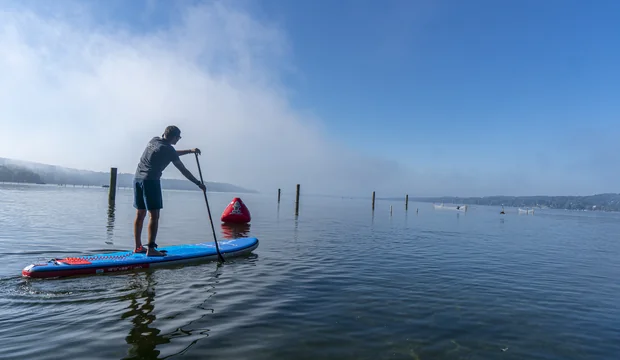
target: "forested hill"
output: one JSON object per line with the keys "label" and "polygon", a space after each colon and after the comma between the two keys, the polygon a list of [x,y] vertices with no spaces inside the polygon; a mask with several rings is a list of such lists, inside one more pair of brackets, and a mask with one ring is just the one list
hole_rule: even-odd
{"label": "forested hill", "polygon": [[500,196],[478,197],[467,197],[463,198],[455,197],[427,197],[411,198],[415,201],[441,203],[471,204],[484,205],[514,207],[533,207],[576,210],[620,211],[620,194],[609,193],[586,196]]}
{"label": "forested hill", "polygon": [[16,166],[6,165],[0,165],[0,182],[15,182],[36,183],[40,184],[43,183],[41,176],[34,172],[25,168],[20,167]]}
{"label": "forested hill", "polygon": [[[75,169],[3,158],[0,158],[0,182],[44,183],[51,184],[100,186],[109,185],[110,179],[110,173]],[[256,193],[256,191],[243,188],[232,184],[216,182],[207,182],[206,184],[209,191],[222,192]],[[162,179],[162,188],[166,189],[187,190],[197,190],[198,188],[192,183],[186,180],[170,179]],[[118,173],[117,178],[117,186],[122,187],[132,187],[132,182],[133,174]]]}

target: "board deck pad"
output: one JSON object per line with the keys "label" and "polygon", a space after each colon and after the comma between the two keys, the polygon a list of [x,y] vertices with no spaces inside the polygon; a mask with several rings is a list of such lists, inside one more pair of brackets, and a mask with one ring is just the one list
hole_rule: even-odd
{"label": "board deck pad", "polygon": [[91,264],[91,262],[85,258],[75,257],[71,257],[62,259],[58,260],[55,260],[60,263],[72,265],[83,264]]}
{"label": "board deck pad", "polygon": [[[166,256],[148,256],[144,253],[135,253],[131,250],[129,251],[117,252],[49,260],[48,262],[31,264],[22,270],[22,275],[28,277],[56,277],[124,271],[135,269],[141,269],[187,262],[194,260],[218,258],[215,242],[211,241],[197,244],[172,245],[158,248],[159,251],[166,251]],[[254,250],[258,245],[258,238],[240,238],[229,240],[218,241],[220,253],[225,258],[247,254]]]}

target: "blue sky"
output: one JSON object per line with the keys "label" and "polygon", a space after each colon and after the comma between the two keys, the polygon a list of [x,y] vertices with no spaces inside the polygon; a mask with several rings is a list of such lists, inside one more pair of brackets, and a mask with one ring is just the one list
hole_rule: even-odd
{"label": "blue sky", "polygon": [[[296,2],[264,1],[262,15],[280,22],[292,40],[296,65],[304,76],[288,79],[296,92],[295,104],[311,108],[329,121],[329,127],[351,145],[400,159],[417,158],[436,143],[444,143],[455,152],[479,143],[478,149],[472,153],[493,159],[500,153],[507,157],[524,148],[545,150],[557,136],[565,136],[583,128],[611,126],[617,115],[617,95],[620,91],[619,48],[613,45],[620,40],[620,28],[616,15],[620,10],[620,3],[599,1],[590,3],[571,1],[392,1],[385,2],[361,1],[338,2],[328,1]],[[471,158],[472,163],[486,160]]]}
{"label": "blue sky", "polygon": [[[190,40],[182,49],[184,59],[189,59],[198,75],[215,82],[211,91],[220,95],[217,81],[222,79],[239,93],[257,95],[243,103],[265,108],[263,116],[282,119],[254,129],[255,141],[249,131],[244,139],[259,147],[273,146],[273,152],[256,153],[241,184],[267,189],[283,181],[307,183],[315,192],[348,191],[363,193],[376,189],[397,194],[404,192],[417,195],[582,194],[619,191],[619,139],[620,48],[619,2],[535,1],[262,1],[212,2],[190,1],[168,2],[115,0],[95,2],[11,2],[1,5],[18,12],[33,11],[43,21],[54,14],[75,33],[92,31],[115,42],[106,58],[124,59],[126,44],[143,44],[145,51],[152,51],[153,38],[172,47],[188,38],[201,45],[194,51]],[[20,158],[58,163],[82,168],[96,166],[70,155],[56,156],[33,153]],[[278,163],[294,164],[294,157],[277,159],[303,139],[301,148],[316,154],[307,158],[308,165],[295,164],[287,174]],[[214,168],[213,179],[240,183],[224,159]],[[61,60],[63,71],[72,72],[84,63]],[[23,153],[6,144],[0,151],[17,158]],[[101,169],[116,158],[109,156],[93,163]],[[271,178],[261,174],[259,163],[268,167]],[[235,106],[220,109],[213,105],[213,111],[239,111]],[[187,19],[188,12],[202,18],[194,23]],[[200,104],[196,103],[196,111],[185,115],[199,117]],[[66,89],[79,89],[78,83],[67,83]],[[162,64],[155,63],[151,69],[159,74]],[[125,167],[131,173],[135,154]],[[27,33],[29,24],[15,22]],[[7,118],[17,119],[24,115],[16,112]],[[74,45],[87,43],[85,34]],[[160,56],[175,57],[179,50]],[[203,13],[189,7],[208,8]],[[352,188],[350,182],[359,180],[359,186]],[[141,114],[145,108],[131,109]],[[331,185],[343,178],[339,187]],[[222,127],[222,133],[234,133]]]}

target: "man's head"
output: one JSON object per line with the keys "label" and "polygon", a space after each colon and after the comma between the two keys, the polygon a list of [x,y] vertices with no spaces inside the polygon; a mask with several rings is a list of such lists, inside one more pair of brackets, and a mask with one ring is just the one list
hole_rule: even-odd
{"label": "man's head", "polygon": [[167,127],[166,128],[162,136],[165,139],[174,145],[175,144],[181,139],[181,134],[180,129],[176,126],[172,125]]}

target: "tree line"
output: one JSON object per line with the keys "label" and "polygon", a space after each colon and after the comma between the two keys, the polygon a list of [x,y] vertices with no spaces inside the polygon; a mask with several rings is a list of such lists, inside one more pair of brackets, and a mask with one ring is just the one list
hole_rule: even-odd
{"label": "tree line", "polygon": [[39,174],[25,168],[17,167],[12,166],[0,165],[0,182],[11,182],[28,183],[32,183],[43,184],[44,182]]}

